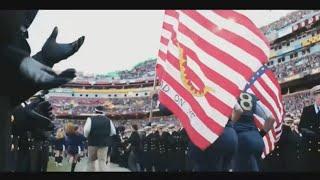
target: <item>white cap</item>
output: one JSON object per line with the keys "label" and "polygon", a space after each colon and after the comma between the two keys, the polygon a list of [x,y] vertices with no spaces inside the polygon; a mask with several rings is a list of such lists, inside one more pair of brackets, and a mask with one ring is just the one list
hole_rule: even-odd
{"label": "white cap", "polygon": [[165,127],[165,124],[157,124],[159,125],[156,127],[161,128]]}

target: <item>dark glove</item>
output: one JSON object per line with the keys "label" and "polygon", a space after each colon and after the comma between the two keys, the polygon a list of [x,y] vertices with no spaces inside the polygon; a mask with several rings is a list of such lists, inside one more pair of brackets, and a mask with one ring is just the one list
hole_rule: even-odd
{"label": "dark glove", "polygon": [[71,43],[65,44],[60,44],[56,42],[56,38],[58,33],[58,29],[59,28],[55,27],[52,33],[43,46],[41,51],[37,53],[37,54],[32,57],[36,59],[36,60],[50,67],[54,67],[52,66],[62,60],[66,59],[72,55],[79,50],[83,43],[85,38],[84,36],[81,37],[77,40]]}
{"label": "dark glove", "polygon": [[20,71],[26,78],[30,80],[40,89],[50,89],[58,87],[70,81],[74,78],[76,77],[74,69],[68,69],[64,71],[60,74],[58,75],[49,67],[42,64],[38,62],[35,59],[28,57],[22,61],[19,67]]}
{"label": "dark glove", "polygon": [[38,107],[39,113],[45,116],[50,119],[54,118],[53,117],[52,110],[53,109],[51,105],[48,101],[44,101],[40,103],[39,103]]}

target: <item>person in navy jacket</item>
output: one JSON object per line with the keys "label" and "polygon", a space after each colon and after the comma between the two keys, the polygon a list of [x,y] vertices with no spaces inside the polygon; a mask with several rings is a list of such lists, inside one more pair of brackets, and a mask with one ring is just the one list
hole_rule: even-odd
{"label": "person in navy jacket", "polygon": [[75,130],[77,130],[76,126],[72,123],[68,123],[66,127],[66,139],[65,137],[66,143],[66,150],[69,157],[69,161],[72,165],[71,166],[71,172],[74,172],[78,159],[81,153],[81,147],[83,147],[83,137]]}

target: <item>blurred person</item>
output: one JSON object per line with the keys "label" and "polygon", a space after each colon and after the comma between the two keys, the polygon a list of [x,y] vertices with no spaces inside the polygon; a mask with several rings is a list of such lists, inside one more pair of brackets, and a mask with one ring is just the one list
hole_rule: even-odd
{"label": "blurred person", "polygon": [[[89,171],[93,171],[97,170],[102,171],[106,171],[107,169],[106,163],[107,161],[107,154],[108,150],[107,146],[110,144],[111,138],[112,136],[116,134],[116,130],[114,126],[114,125],[110,119],[106,117],[106,110],[104,106],[96,106],[95,111],[96,115],[88,118],[85,124],[84,129],[84,136],[87,137],[88,141],[88,163],[87,170]],[[94,163],[97,159],[99,167],[97,168],[96,168]]]}
{"label": "blurred person", "polygon": [[[49,102],[45,101],[41,95],[39,94],[22,103],[14,111],[11,117],[12,133],[12,138],[16,140],[15,147],[17,155],[16,164],[15,170],[19,172],[43,172],[47,170],[42,168],[46,166],[45,161],[47,155],[48,157],[47,148],[47,142],[48,136],[44,135],[46,131],[52,131],[54,127],[51,121],[52,120],[52,116],[51,112],[52,108]],[[40,150],[42,147],[44,150]],[[44,159],[44,161],[41,160]]]}
{"label": "blurred person", "polygon": [[[234,124],[234,128],[237,134],[238,138],[238,150],[235,159],[235,165],[234,170],[242,172],[245,171],[260,171],[259,165],[261,162],[261,157],[264,147],[263,137],[273,126],[275,119],[272,114],[259,100],[255,95],[247,92],[242,92],[238,100],[238,106],[240,106],[240,112],[235,113],[236,119],[238,119]],[[253,114],[256,114],[260,117],[265,120],[264,126],[259,132],[254,122]]]}
{"label": "blurred person", "polygon": [[301,138],[300,134],[295,131],[294,122],[293,124],[294,120],[293,117],[289,114],[288,113],[284,119],[284,121],[282,129],[282,133],[280,139],[275,145],[275,149],[263,159],[262,166],[262,171],[267,172],[286,172],[299,171],[301,163],[300,160],[300,142]]}
{"label": "blurred person", "polygon": [[149,137],[150,139],[150,154],[151,168],[152,166],[157,173],[158,170],[157,168],[158,166],[157,162],[158,164],[159,152],[159,133],[157,129],[157,124],[155,123],[151,123],[151,132]]}
{"label": "blurred person", "polygon": [[164,133],[163,129],[164,125],[163,124],[159,124],[157,127],[157,132],[156,136],[158,139],[158,145],[159,147],[157,152],[155,156],[156,156],[156,163],[155,161],[156,166],[155,168],[157,171],[164,172],[166,168],[166,150],[167,140],[165,135],[163,135]]}
{"label": "blurred person", "polygon": [[284,171],[295,172],[301,171],[302,168],[303,170],[301,155],[302,135],[299,131],[297,126],[298,120],[293,118],[288,121],[283,128],[281,136],[277,146],[278,149],[279,147],[279,153],[281,158],[283,162],[283,168],[280,168]]}
{"label": "blurred person", "polygon": [[151,172],[152,171],[151,156],[150,141],[151,127],[149,126],[145,126],[144,129],[146,133],[141,140],[142,148],[141,161],[142,167],[141,171]]}
{"label": "blurred person", "polygon": [[[140,171],[142,171],[143,172],[145,168],[143,165],[144,165],[142,161],[143,161],[143,157],[142,159],[143,153],[143,141],[146,136],[146,132],[144,128],[140,128],[138,131],[140,138],[139,148],[140,148],[139,158],[138,161],[139,159],[138,163],[140,167]],[[141,127],[142,127],[145,125],[143,124],[138,125]]]}
{"label": "blurred person", "polygon": [[65,141],[66,147],[66,151],[69,157],[69,161],[71,165],[71,172],[74,172],[79,158],[81,153],[81,146],[83,146],[83,137],[77,133],[77,128],[74,124],[70,122],[71,123],[67,123],[66,128],[66,136]]}
{"label": "blurred person", "polygon": [[63,154],[63,153],[65,149],[65,133],[63,128],[59,128],[56,133],[55,139],[54,142],[55,161],[56,166],[62,166]]}
{"label": "blurred person", "polygon": [[[162,160],[163,168],[164,170],[169,171],[171,172],[174,169],[172,161],[174,158],[174,140],[171,134],[171,132],[172,130],[169,130],[169,127],[166,127],[161,130],[163,131],[160,138],[160,142],[162,141],[164,145],[165,150],[164,153]],[[170,126],[170,129],[174,127],[172,127]]]}
{"label": "blurred person", "polygon": [[298,129],[302,134],[303,138],[303,150],[302,155],[304,171],[315,171],[319,172],[320,168],[318,164],[320,161],[320,85],[317,85],[311,89],[311,94],[314,99],[314,100],[313,104],[308,106],[304,107],[301,115],[300,122]]}
{"label": "blurred person", "polygon": [[80,134],[79,126],[75,126],[76,135],[79,137],[80,144],[79,149],[79,153],[80,151],[77,161],[80,162],[81,158],[82,158],[86,155],[84,155],[86,147],[86,142],[87,140],[81,132]]}
{"label": "blurred person", "polygon": [[52,132],[48,131],[34,130],[32,133],[33,138],[32,139],[32,143],[30,156],[31,160],[31,172],[47,172],[47,167],[49,159],[49,145],[50,133]]}
{"label": "blurred person", "polygon": [[169,124],[167,128],[168,137],[167,156],[168,171],[173,172],[175,172],[177,168],[176,169],[175,163],[177,162],[172,162],[177,160],[175,155],[176,149],[176,142],[173,134],[174,130],[174,124]]}
{"label": "blurred person", "polygon": [[120,129],[118,126],[116,129],[116,134],[112,136],[112,146],[110,160],[111,163],[120,164],[120,154],[122,150],[121,145],[122,147],[121,140]]}
{"label": "blurred person", "polygon": [[141,142],[140,136],[138,132],[138,128],[137,124],[133,124],[131,127],[132,128],[132,132],[130,136],[126,142],[127,143],[130,145],[129,151],[130,151],[128,159],[128,165],[129,169],[133,172],[137,172],[141,171],[139,161],[140,163],[141,149]]}

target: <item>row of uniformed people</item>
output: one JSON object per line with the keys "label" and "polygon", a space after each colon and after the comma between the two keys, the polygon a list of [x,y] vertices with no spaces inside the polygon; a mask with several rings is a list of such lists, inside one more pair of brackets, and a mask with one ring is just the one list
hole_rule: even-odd
{"label": "row of uniformed people", "polygon": [[[74,171],[76,164],[83,152],[85,139],[80,133],[77,133],[77,126],[69,123],[66,129],[69,130],[65,133],[59,129],[57,133],[57,137],[54,137],[52,131],[54,130],[54,126],[52,122],[53,116],[51,112],[52,108],[49,102],[44,99],[44,93],[40,93],[39,95],[33,97],[16,108],[11,118],[11,129],[12,133],[11,138],[11,149],[9,159],[11,171],[24,172],[47,172],[47,165],[49,158],[49,147],[52,146],[58,153],[55,159],[57,163],[62,164],[63,146],[66,146],[66,152],[72,161],[71,171]],[[67,135],[60,137],[61,133]],[[78,151],[78,147],[80,147],[80,151]]]}
{"label": "row of uniformed people", "polygon": [[50,103],[43,98],[43,94],[39,94],[24,102],[19,106],[15,109],[11,117],[11,121],[10,152],[9,156],[10,158],[10,170],[16,172],[47,172],[47,165],[49,157],[49,150],[50,142],[52,137],[51,132],[53,129],[53,125],[51,122],[52,116]]}
{"label": "row of uniformed people", "polygon": [[[186,149],[188,140],[186,139],[187,137],[183,129],[178,129],[173,125],[166,126],[161,124],[152,123],[142,129],[138,131],[139,136],[134,138],[135,139],[133,144],[132,137],[133,132],[129,138],[129,132],[126,136],[125,133],[117,128],[117,134],[113,139],[112,145],[111,162],[119,164],[120,166],[127,167],[133,171],[140,171],[145,172],[154,171],[158,172],[165,171],[184,171],[186,168]],[[131,158],[133,154],[130,154],[133,149],[134,153],[134,158]]]}
{"label": "row of uniformed people", "polygon": [[174,125],[170,125],[166,128],[165,125],[157,125],[153,123],[151,126],[147,126],[143,129],[145,129],[145,135],[142,136],[142,146],[141,159],[142,171],[183,171],[186,169],[185,164],[186,156],[187,138],[184,133],[183,129],[178,129]]}

